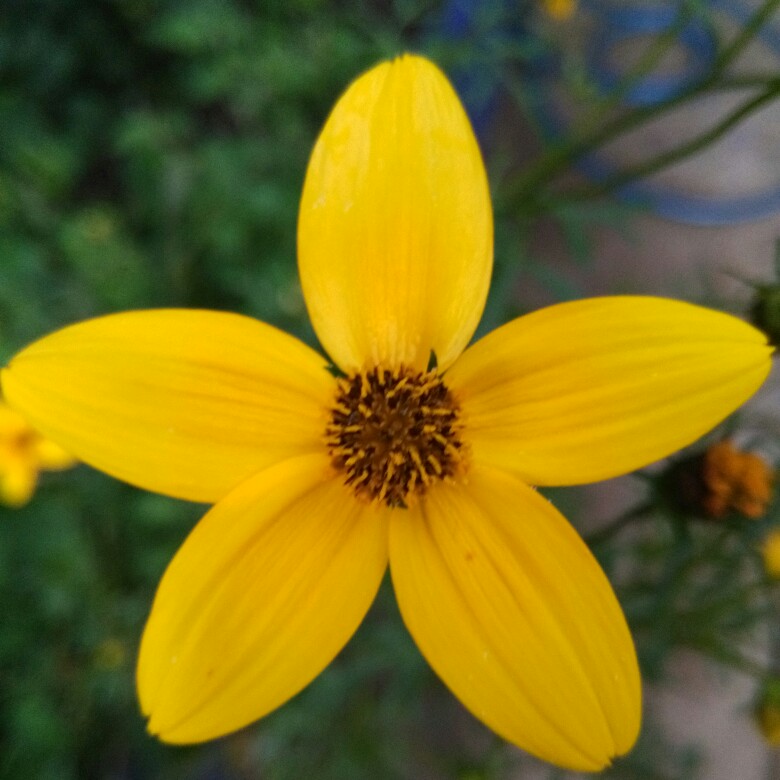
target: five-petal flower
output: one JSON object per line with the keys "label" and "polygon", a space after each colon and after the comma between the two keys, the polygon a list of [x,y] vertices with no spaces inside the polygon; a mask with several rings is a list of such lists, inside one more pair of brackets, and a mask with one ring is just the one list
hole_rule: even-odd
{"label": "five-petal flower", "polygon": [[59,471],[75,465],[75,459],[57,444],[46,438],[33,428],[21,414],[0,400],[0,503],[12,507],[18,508],[29,502],[35,492],[40,471]]}
{"label": "five-petal flower", "polygon": [[554,764],[595,771],[632,747],[640,724],[640,681],[633,644],[616,598],[589,550],[562,516],[529,485],[575,484],[612,477],[656,460],[696,439],[753,394],[768,373],[770,349],[761,333],[732,317],[684,303],[646,297],[615,297],[560,304],[508,323],[467,349],[486,300],[492,265],[492,217],[484,164],[467,119],[445,76],[423,57],[405,56],[378,66],[354,82],[335,107],[314,148],[305,183],[299,220],[299,268],[306,303],[320,341],[342,376],[334,377],[327,360],[295,339],[248,317],[218,312],[167,310],[116,314],[66,328],[19,352],[1,376],[8,401],[84,461],[145,489],[215,504],[188,537],[163,576],[141,644],[137,688],[150,731],[176,744],[209,739],[246,725],[288,700],[328,664],[357,629],[389,565],[402,616],[424,656],[464,705],[502,736]]}

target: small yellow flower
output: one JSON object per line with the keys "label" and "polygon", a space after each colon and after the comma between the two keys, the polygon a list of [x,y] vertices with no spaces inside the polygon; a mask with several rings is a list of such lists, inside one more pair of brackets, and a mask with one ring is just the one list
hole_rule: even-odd
{"label": "small yellow flower", "polygon": [[780,747],[780,704],[771,704],[765,703],[758,710],[757,716],[760,729],[767,743],[771,746],[776,747]]}
{"label": "small yellow flower", "polygon": [[31,426],[23,416],[0,400],[0,503],[12,507],[21,507],[31,499],[37,484],[39,472],[43,470],[63,470],[75,464],[75,459],[58,445],[47,439]]}
{"label": "small yellow flower", "polygon": [[755,712],[756,721],[762,734],[769,745],[775,747],[780,747],[780,680],[775,679],[766,684]]}
{"label": "small yellow flower", "polygon": [[702,500],[702,508],[706,515],[716,518],[722,517],[731,511],[735,511],[747,517],[755,519],[764,515],[771,500],[774,475],[773,471],[763,459],[756,454],[736,449],[729,440],[723,440],[713,445],[705,452],[702,463],[702,477],[704,489]]}
{"label": "small yellow flower", "polygon": [[577,6],[577,0],[543,0],[543,4],[546,12],[549,16],[558,21],[563,21],[568,19],[575,13]]}
{"label": "small yellow flower", "polygon": [[763,542],[761,549],[765,570],[768,576],[772,578],[780,578],[780,529],[774,529],[768,533]]}
{"label": "small yellow flower", "polygon": [[640,681],[633,643],[615,595],[585,544],[555,508],[529,485],[581,484],[631,471],[695,440],[755,392],[769,371],[771,350],[761,332],[732,317],[684,303],[647,297],[613,297],[561,304],[511,322],[467,348],[484,308],[492,267],[492,215],[485,169],[467,117],[445,76],[423,57],[405,56],[375,67],[352,84],[336,105],[314,147],[302,195],[298,234],[299,268],[306,305],[328,360],[292,337],[248,317],[208,311],[162,310],[119,314],[64,328],[21,351],[1,374],[6,398],[51,436],[89,463],[140,487],[191,500],[215,502],[173,559],[159,587],[141,644],[137,676],[139,697],[151,732],[174,744],[207,740],[242,727],[279,706],[309,683],[338,653],[363,620],[388,566],[405,623],[428,661],[465,706],[503,737],[552,763],[595,771],[632,747],[640,725]]}

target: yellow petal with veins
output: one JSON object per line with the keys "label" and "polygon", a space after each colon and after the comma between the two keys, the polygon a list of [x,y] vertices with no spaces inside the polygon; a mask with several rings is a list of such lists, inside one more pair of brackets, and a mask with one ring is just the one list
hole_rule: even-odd
{"label": "yellow petal with veins", "polygon": [[609,478],[637,469],[690,444],[730,414],[756,391],[769,373],[771,348],[761,332],[732,316],[682,302],[658,298],[625,296],[590,299],[552,306],[507,323],[469,348],[447,374],[446,381],[460,400],[474,460],[510,471],[533,485],[571,485]]}
{"label": "yellow petal with veins", "polygon": [[374,598],[387,565],[387,511],[356,502],[350,491],[332,477],[326,456],[306,456],[282,463],[251,478],[219,502],[198,524],[170,564],[160,584],[142,640],[138,668],[138,689],[143,711],[149,716],[149,730],[165,741],[176,743],[197,742],[217,737],[244,726],[284,703],[321,672],[354,633]]}
{"label": "yellow petal with veins", "polygon": [[301,201],[298,234],[299,269],[308,310],[321,343],[336,363],[347,373],[371,365],[426,367],[434,350],[440,367],[448,366],[472,337],[484,307],[492,266],[492,216],[488,186],[480,152],[464,110],[443,73],[422,57],[406,55],[375,67],[354,82],[336,104],[312,152]]}
{"label": "yellow petal with veins", "polygon": [[631,748],[639,731],[641,703],[639,675],[633,644],[619,606],[605,576],[581,539],[549,502],[514,477],[475,466],[466,484],[439,485],[409,511],[395,513],[391,519],[390,558],[392,577],[402,615],[419,648],[438,675],[469,710],[502,737],[545,760],[574,770],[597,771]]}
{"label": "yellow petal with veins", "polygon": [[81,460],[137,486],[176,497],[205,502],[215,502],[251,474],[292,456],[323,451],[322,433],[335,386],[322,358],[293,337],[250,318],[226,313],[184,310],[156,310],[107,316],[68,327],[39,340],[16,355],[2,374],[3,392],[8,403],[23,413],[33,426]]}

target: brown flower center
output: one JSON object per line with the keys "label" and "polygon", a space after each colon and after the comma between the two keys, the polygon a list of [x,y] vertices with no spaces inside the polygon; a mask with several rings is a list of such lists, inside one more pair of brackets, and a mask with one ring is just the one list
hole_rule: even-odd
{"label": "brown flower center", "polygon": [[335,400],[326,429],[326,441],[334,467],[345,475],[345,483],[355,490],[356,495],[391,506],[406,506],[411,496],[423,494],[432,483],[453,478],[462,467],[464,452],[457,401],[435,371],[419,372],[402,367],[391,371],[379,367],[339,380]]}

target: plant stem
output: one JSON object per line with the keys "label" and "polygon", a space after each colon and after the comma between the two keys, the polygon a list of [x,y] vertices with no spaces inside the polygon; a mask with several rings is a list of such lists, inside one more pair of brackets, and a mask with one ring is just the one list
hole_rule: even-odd
{"label": "plant stem", "polygon": [[[572,162],[591,150],[624,133],[706,92],[717,88],[720,77],[727,67],[739,56],[780,4],[780,0],[766,0],[731,43],[719,53],[709,73],[703,80],[692,85],[664,103],[640,107],[616,118],[604,125],[594,127],[594,119],[602,120],[605,111],[613,99],[619,100],[626,88],[626,84],[622,83],[593,109],[580,124],[581,130],[569,138],[555,145],[540,157],[526,172],[507,184],[504,199],[510,201],[527,199],[543,184],[551,180]],[[644,75],[634,71],[633,78]],[[643,59],[642,64],[647,65],[651,60]]]}
{"label": "plant stem", "polygon": [[583,200],[602,195],[633,181],[653,174],[705,148],[720,138],[744,119],[780,94],[780,79],[773,85],[742,105],[715,126],[684,143],[645,162],[621,172],[597,184],[567,194],[567,200]]}
{"label": "plant stem", "polygon": [[736,652],[715,645],[710,641],[693,639],[684,643],[689,647],[702,653],[719,663],[729,666],[759,679],[769,679],[772,675],[772,670]]}
{"label": "plant stem", "polygon": [[724,48],[716,58],[713,69],[719,73],[723,71],[725,67],[736,59],[753,39],[759,31],[769,20],[780,5],[780,0],[767,0],[755,13],[730,44]]}
{"label": "plant stem", "polygon": [[600,135],[599,126],[607,112],[617,106],[630,90],[653,70],[690,19],[691,14],[688,6],[684,4],[674,24],[655,40],[653,44],[644,54],[631,70],[622,78],[612,91],[599,97],[584,117],[579,120],[578,135],[582,140],[578,142],[576,136],[553,144],[539,160],[524,174],[514,181],[506,197],[511,199],[515,192],[519,193],[542,181],[548,173],[553,173],[587,150],[589,136]]}
{"label": "plant stem", "polygon": [[775,74],[741,74],[732,77],[726,78],[711,86],[711,90],[733,90],[756,89],[763,88],[768,89],[780,83],[780,78]]}

